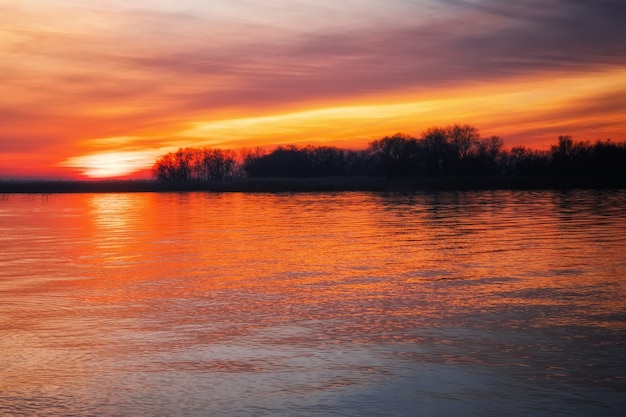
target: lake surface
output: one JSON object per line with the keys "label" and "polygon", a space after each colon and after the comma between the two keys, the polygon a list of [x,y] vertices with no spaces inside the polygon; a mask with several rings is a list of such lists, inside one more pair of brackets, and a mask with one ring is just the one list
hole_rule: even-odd
{"label": "lake surface", "polygon": [[402,194],[351,193],[241,194],[173,193],[26,195],[0,195],[0,415],[19,416],[321,416],[622,416],[626,411],[626,191],[494,191]]}

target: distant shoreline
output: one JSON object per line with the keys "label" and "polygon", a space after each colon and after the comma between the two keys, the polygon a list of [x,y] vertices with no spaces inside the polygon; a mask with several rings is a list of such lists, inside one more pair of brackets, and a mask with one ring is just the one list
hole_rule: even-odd
{"label": "distant shoreline", "polygon": [[626,178],[612,177],[592,177],[570,178],[518,176],[503,176],[501,177],[429,177],[407,178],[351,177],[297,178],[256,178],[201,182],[163,182],[152,180],[95,180],[91,181],[47,180],[0,180],[0,194],[45,194],[68,193],[123,193],[146,192],[328,192],[371,191],[375,192],[446,191],[517,189],[626,189]]}

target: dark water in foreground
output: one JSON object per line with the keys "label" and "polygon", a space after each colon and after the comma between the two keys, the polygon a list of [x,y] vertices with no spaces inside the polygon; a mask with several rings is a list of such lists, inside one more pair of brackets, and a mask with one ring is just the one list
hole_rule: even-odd
{"label": "dark water in foreground", "polygon": [[83,416],[147,415],[152,416],[322,416],[622,416],[626,411],[626,191],[526,192],[497,191],[403,195],[356,193],[320,194],[130,194],[0,195],[0,415]]}

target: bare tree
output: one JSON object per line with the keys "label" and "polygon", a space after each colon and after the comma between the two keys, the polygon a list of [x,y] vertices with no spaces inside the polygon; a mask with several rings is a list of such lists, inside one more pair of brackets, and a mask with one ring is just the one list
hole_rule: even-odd
{"label": "bare tree", "polygon": [[181,148],[173,153],[169,153],[160,158],[155,164],[153,168],[153,174],[157,179],[165,181],[197,181],[220,180],[231,178],[235,176],[235,172],[237,167],[235,151],[227,150],[200,148]]}
{"label": "bare tree", "polygon": [[473,126],[466,124],[463,125],[455,124],[446,128],[446,134],[453,149],[457,155],[457,159],[461,161],[467,159],[472,149],[478,146],[480,135],[479,130]]}
{"label": "bare tree", "polygon": [[500,154],[502,150],[504,143],[500,137],[496,136],[491,136],[491,137],[480,140],[478,147],[480,153],[488,156],[491,160],[495,161]]}

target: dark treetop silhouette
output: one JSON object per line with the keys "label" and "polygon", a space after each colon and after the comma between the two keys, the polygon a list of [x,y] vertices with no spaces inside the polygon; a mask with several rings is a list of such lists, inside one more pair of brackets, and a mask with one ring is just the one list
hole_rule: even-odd
{"label": "dark treetop silhouette", "polygon": [[419,139],[400,133],[373,141],[365,150],[351,150],[328,146],[279,146],[270,152],[260,149],[243,151],[239,157],[234,151],[202,148],[182,148],[175,152],[164,155],[153,166],[153,176],[160,181],[186,182],[193,181],[197,182],[243,178],[387,177],[392,178],[477,176],[484,177],[543,176],[566,178],[599,176],[626,177],[626,142],[617,143],[610,140],[592,142],[574,142],[570,136],[559,136],[557,144],[546,151],[534,150],[521,146],[505,149],[503,141],[497,135],[482,139],[478,129],[470,125],[455,124],[445,127],[434,127],[424,131]]}

